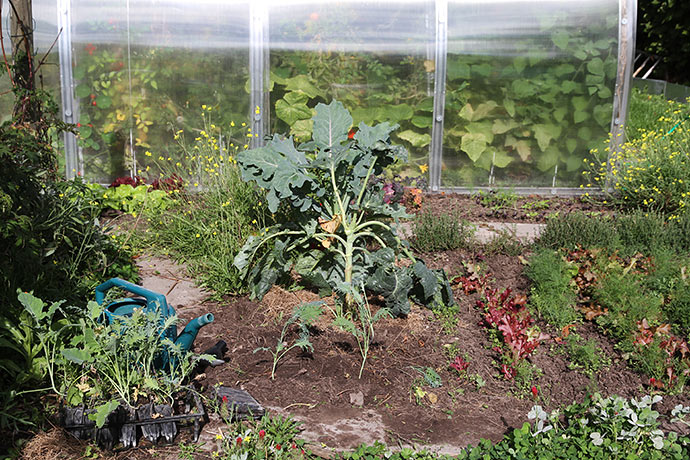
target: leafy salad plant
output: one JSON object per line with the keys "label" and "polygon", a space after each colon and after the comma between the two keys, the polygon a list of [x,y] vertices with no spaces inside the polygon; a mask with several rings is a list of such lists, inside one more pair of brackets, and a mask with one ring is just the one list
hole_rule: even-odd
{"label": "leafy salad plant", "polygon": [[387,166],[406,159],[406,149],[391,144],[390,135],[398,126],[385,122],[371,127],[361,122],[355,132],[351,131],[353,118],[340,102],[334,101],[327,105],[318,103],[313,121],[313,140],[295,147],[293,140],[276,135],[263,147],[239,153],[236,158],[244,180],[256,182],[265,192],[270,212],[277,213],[276,224],[249,238],[234,260],[234,264],[251,287],[253,296],[260,298],[277,282],[287,277],[293,269],[307,283],[325,293],[335,292],[345,295],[348,307],[352,307],[351,287],[363,284],[369,292],[381,295],[393,315],[404,315],[410,311],[409,298],[425,306],[450,305],[454,303],[449,284],[443,271],[429,270],[423,262],[416,260],[395,230],[400,219],[409,217],[398,204],[385,204],[383,186],[370,179],[382,174]]}

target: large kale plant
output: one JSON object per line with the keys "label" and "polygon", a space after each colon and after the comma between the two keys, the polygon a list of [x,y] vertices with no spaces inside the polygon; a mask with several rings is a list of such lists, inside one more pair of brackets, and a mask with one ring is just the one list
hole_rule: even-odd
{"label": "large kale plant", "polygon": [[351,130],[353,119],[341,103],[334,101],[328,105],[317,104],[313,121],[313,140],[295,147],[293,140],[276,135],[263,147],[246,151],[236,155],[244,180],[256,182],[266,193],[269,210],[279,216],[278,223],[266,229],[259,235],[251,236],[236,257],[234,263],[248,283],[253,297],[261,298],[275,283],[286,278],[293,269],[309,284],[324,294],[332,292],[343,296],[350,305],[352,287],[364,285],[370,293],[381,295],[393,315],[406,315],[410,308],[409,300],[434,308],[455,303],[444,271],[429,270],[422,261],[416,260],[399,237],[396,229],[400,219],[408,216],[404,209],[395,204],[384,204],[382,184],[375,184],[370,179],[383,173],[385,168],[397,161],[406,161],[407,153],[403,147],[392,145],[389,134],[399,126],[383,123],[371,127],[361,122],[353,135]]}

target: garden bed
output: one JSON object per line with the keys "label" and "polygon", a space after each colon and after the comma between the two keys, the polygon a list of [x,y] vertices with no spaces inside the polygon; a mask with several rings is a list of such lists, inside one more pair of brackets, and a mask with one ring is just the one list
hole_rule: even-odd
{"label": "garden bed", "polygon": [[[630,369],[612,341],[591,323],[579,323],[574,330],[585,340],[593,340],[605,355],[606,365],[597,372],[574,368],[565,350],[565,344],[556,342],[560,332],[539,320],[537,326],[552,337],[544,340],[528,359],[533,373],[508,381],[500,373],[500,358],[482,321],[482,313],[475,304],[482,297],[477,293],[466,295],[458,282],[452,282],[453,291],[460,308],[455,327],[426,308],[414,306],[408,318],[383,319],[378,322],[372,350],[361,379],[356,378],[362,359],[352,336],[333,327],[330,318],[323,318],[311,328],[311,339],[314,349],[311,353],[294,349],[278,362],[274,381],[271,377],[272,357],[267,351],[254,351],[261,347],[274,348],[285,322],[298,304],[319,299],[316,294],[303,290],[287,290],[274,286],[260,303],[247,298],[229,296],[218,302],[206,302],[196,310],[188,306],[177,310],[190,317],[208,310],[216,319],[198,336],[196,349],[202,350],[221,339],[228,343],[227,364],[207,369],[201,383],[208,388],[220,384],[245,389],[270,411],[290,414],[303,423],[303,437],[314,445],[343,450],[379,440],[391,446],[402,445],[421,447],[452,454],[484,438],[499,440],[505,433],[527,421],[527,413],[535,403],[552,410],[582,399],[589,393],[637,397],[651,393],[646,377]],[[480,267],[481,273],[490,275],[491,285],[501,290],[508,288],[519,294],[529,294],[530,282],[524,274],[527,249],[518,256],[499,253],[491,254],[478,248],[418,254],[430,268],[443,268],[449,276],[466,275],[469,267]],[[476,221],[487,211],[477,197],[458,195],[432,195],[425,198],[423,211],[447,213],[451,209],[465,209],[464,217]],[[610,213],[607,209],[572,199],[550,199],[544,214],[582,210],[598,213]],[[666,413],[677,404],[690,404],[690,398],[682,395],[666,396],[657,410]],[[470,363],[463,377],[450,367],[454,354]],[[441,386],[433,388],[423,373],[430,367],[440,376]],[[530,197],[518,200],[516,208],[542,198]],[[295,327],[286,338],[291,341],[298,335]],[[376,299],[371,299],[373,311],[378,308]]]}

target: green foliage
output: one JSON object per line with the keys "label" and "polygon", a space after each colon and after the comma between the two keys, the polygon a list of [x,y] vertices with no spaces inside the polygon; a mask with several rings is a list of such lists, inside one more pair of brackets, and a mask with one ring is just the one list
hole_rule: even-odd
{"label": "green foliage", "polygon": [[[292,140],[274,136],[265,147],[242,152],[236,157],[244,179],[253,182],[266,191],[269,212],[280,212],[278,223],[265,229],[259,235],[250,237],[235,258],[234,264],[251,287],[253,296],[261,298],[273,284],[287,277],[293,267],[305,282],[319,289],[322,293],[351,291],[352,287],[365,284],[368,291],[383,296],[387,306],[395,316],[409,313],[409,296],[422,305],[453,304],[452,292],[443,272],[429,270],[421,261],[416,261],[398,236],[393,223],[408,215],[398,204],[384,204],[382,183],[370,183],[370,179],[381,174],[385,168],[406,156],[405,150],[390,143],[390,133],[398,126],[384,123],[371,127],[361,123],[352,139],[347,139],[353,118],[340,102],[334,101],[330,105],[318,104],[313,122],[313,141],[295,148]],[[394,263],[402,252],[413,263],[402,268]],[[351,305],[349,293],[346,300]]]}
{"label": "green foliage", "polygon": [[668,226],[664,221],[663,216],[656,213],[637,210],[630,213],[620,215],[615,218],[615,230],[618,235],[622,251],[627,254],[636,252],[640,252],[646,254],[654,254],[674,244],[668,237]]}
{"label": "green foliage", "polygon": [[121,266],[128,265],[128,254],[121,252],[117,245],[107,239],[97,222],[98,208],[87,197],[85,185],[79,180],[67,182],[58,178],[55,146],[60,134],[68,127],[57,118],[57,107],[45,94],[37,93],[28,99],[33,106],[32,111],[43,114],[39,120],[29,123],[19,123],[21,115],[0,125],[0,173],[4,179],[0,184],[0,245],[3,249],[0,259],[0,297],[7,300],[9,310],[18,309],[18,304],[14,303],[16,289],[34,287],[38,295],[56,298],[83,299],[92,288],[108,276],[117,276],[111,268],[114,261],[121,261]]}
{"label": "green foliage", "polygon": [[668,303],[664,305],[664,311],[668,319],[675,327],[677,332],[683,336],[686,340],[690,339],[690,284],[686,279],[677,284],[669,294]]}
{"label": "green foliage", "polygon": [[607,200],[625,210],[640,209],[646,212],[659,212],[670,220],[675,220],[687,213],[690,196],[690,153],[686,147],[690,142],[690,131],[687,125],[690,114],[690,104],[667,101],[664,112],[652,126],[638,128],[638,135],[624,143],[615,152],[593,150],[594,162],[590,163],[591,169],[587,173],[592,185],[605,188]]}
{"label": "green foliage", "polygon": [[509,208],[514,206],[518,199],[518,195],[513,192],[499,189],[500,190],[492,190],[488,192],[479,192],[478,197],[481,204],[494,210],[500,210],[505,208]]}
{"label": "green foliage", "polygon": [[438,388],[442,386],[442,380],[440,376],[436,370],[431,367],[414,367],[413,365],[412,369],[421,374],[423,384],[432,388]]}
{"label": "green foliage", "polygon": [[641,0],[638,4],[638,20],[636,48],[661,57],[662,63],[655,70],[652,76],[656,78],[673,81],[683,84],[690,84],[690,68],[687,57],[690,53],[690,44],[687,39],[690,32],[687,20],[690,15],[690,5],[685,2],[673,0]]}
{"label": "green foliage", "polygon": [[352,289],[347,290],[344,294],[351,296],[356,305],[356,310],[344,312],[342,308],[336,309],[335,314],[334,325],[342,330],[351,334],[356,340],[362,359],[362,363],[360,368],[358,377],[360,380],[369,353],[369,349],[374,339],[374,325],[380,318],[392,316],[387,308],[381,308],[373,315],[366,297],[362,295],[364,290],[362,284],[362,290]]}
{"label": "green foliage", "polygon": [[458,324],[459,318],[459,306],[456,304],[449,306],[445,306],[438,308],[433,309],[434,316],[440,321],[442,329],[444,333],[449,335],[454,333]]}
{"label": "green foliage", "polygon": [[523,253],[524,249],[524,245],[515,234],[515,232],[508,229],[497,229],[495,231],[496,235],[491,238],[484,246],[484,251],[488,254],[502,254],[515,257]]}
{"label": "green foliage", "polygon": [[567,352],[571,362],[568,366],[572,369],[582,369],[585,374],[592,377],[599,373],[602,369],[610,365],[611,361],[604,352],[600,349],[595,340],[591,339],[585,341],[578,334],[572,333],[566,338]]}
{"label": "green foliage", "polygon": [[169,195],[173,202],[167,207],[145,207],[148,227],[144,233],[146,241],[185,263],[189,272],[205,286],[220,295],[242,292],[247,289],[241,280],[240,273],[233,265],[232,261],[248,238],[259,233],[269,219],[264,196],[254,185],[242,181],[234,156],[242,147],[237,141],[219,146],[217,138],[233,139],[247,134],[245,130],[236,128],[234,122],[230,125],[216,126],[212,120],[213,111],[207,106],[203,116],[203,126],[196,130],[204,133],[190,141],[184,131],[178,131],[174,136],[183,154],[176,162],[161,156],[155,166],[163,178],[179,177],[187,187],[186,191]]}
{"label": "green foliage", "polygon": [[[433,64],[422,57],[411,54],[398,59],[365,53],[356,53],[345,51],[330,51],[326,53],[277,50],[271,53],[271,106],[275,106],[274,132],[287,132],[300,141],[307,141],[312,137],[314,108],[319,103],[327,103],[333,99],[339,100],[351,112],[355,127],[361,122],[370,125],[379,122],[399,123],[400,129],[391,133],[392,140],[407,147],[411,153],[411,158],[404,160],[422,167],[426,165],[431,135],[433,100],[429,92],[428,81],[433,75]],[[343,32],[353,43],[361,41],[360,28],[364,23],[356,20],[348,21],[348,26],[343,28],[343,18],[351,17],[352,11],[347,5],[331,5],[318,21],[292,22],[288,27],[295,28],[304,39],[316,42],[326,42],[332,39],[343,40]],[[421,171],[416,168],[408,168],[406,174],[419,175]],[[362,87],[377,88],[372,90],[361,91]],[[335,15],[339,18],[334,21],[326,19]],[[400,163],[394,167],[399,168],[407,166]],[[341,15],[333,12],[341,9]]]}
{"label": "green foliage", "polygon": [[[319,301],[302,304],[295,308],[291,317],[285,322],[279,338],[277,342],[275,350],[270,349],[266,347],[261,347],[254,350],[254,354],[258,351],[266,351],[270,352],[273,358],[273,364],[271,372],[271,379],[275,380],[275,371],[279,360],[293,348],[298,347],[303,350],[313,351],[313,346],[309,339],[309,328],[313,323],[321,314],[324,303]],[[287,341],[287,335],[289,328],[292,324],[297,324],[299,329],[299,338],[290,345]]]}
{"label": "green foliage", "polygon": [[101,208],[118,210],[136,216],[145,212],[151,213],[162,212],[166,210],[172,203],[172,199],[166,191],[162,190],[155,190],[146,185],[141,185],[134,187],[128,184],[120,185],[116,187],[106,188],[98,184],[89,184],[88,186],[92,194],[92,199],[100,204]]}
{"label": "green foliage", "polygon": [[[170,130],[192,128],[202,104],[215,107],[220,117],[219,124],[229,125],[231,121],[245,117],[249,109],[246,94],[242,91],[222,91],[217,88],[241,88],[247,79],[247,58],[231,54],[221,55],[217,53],[162,47],[137,48],[131,51],[131,67],[122,44],[127,42],[126,34],[129,29],[123,18],[114,17],[112,25],[101,23],[95,26],[121,37],[109,43],[88,43],[75,51],[79,57],[74,68],[75,94],[79,99],[80,113],[77,129],[80,144],[84,149],[85,176],[92,180],[107,182],[131,172],[148,171],[158,173],[154,157],[140,154],[153,147],[164,149],[165,157],[178,157],[175,143],[170,141]],[[137,152],[136,165],[130,152],[132,148]],[[130,129],[132,134],[134,145],[130,147]],[[240,147],[246,143],[246,138],[240,140]]]}
{"label": "green foliage", "polygon": [[476,228],[467,221],[460,218],[458,213],[446,214],[442,214],[438,216],[433,215],[431,211],[427,210],[416,215],[412,225],[413,236],[410,241],[413,249],[419,252],[429,252],[471,247],[476,229]]}
{"label": "green foliage", "polygon": [[608,314],[599,316],[596,319],[598,324],[605,328],[612,337],[629,349],[632,345],[632,333],[637,330],[637,322],[646,319],[652,324],[658,324],[662,318],[661,314],[662,298],[658,295],[640,290],[641,281],[640,276],[630,272],[626,273],[624,269],[617,265],[610,265],[604,277],[597,286],[594,292],[593,300],[603,308],[608,309]]}
{"label": "green foliage", "polygon": [[[499,57],[459,52],[449,54],[443,142],[448,151],[457,153],[452,156],[453,167],[444,171],[444,181],[450,185],[486,184],[487,173],[492,172],[508,183],[545,183],[544,175],[558,166],[558,176],[568,183],[579,183],[582,160],[587,151],[605,139],[611,120],[611,102],[616,70],[616,42],[614,38],[617,25],[614,14],[604,14],[600,19],[588,22],[587,34],[575,33],[564,21],[564,17],[544,16],[535,4],[532,16],[539,18],[540,34],[509,43],[511,53]],[[542,41],[544,36],[548,36],[559,56],[549,55]]]}
{"label": "green foliage", "polygon": [[[161,332],[176,322],[178,318],[172,317],[163,322],[159,312],[146,312],[142,309],[136,309],[132,315],[120,317],[108,324],[101,323],[103,307],[94,302],[89,302],[86,309],[65,308],[62,301],[48,304],[29,293],[21,293],[18,298],[28,316],[33,340],[40,351],[32,357],[45,372],[52,391],[64,399],[71,405],[84,404],[98,409],[95,414],[96,420],[102,424],[110,412],[121,403],[135,406],[139,396],[147,395],[153,400],[169,400],[185,378],[191,373],[197,359],[167,339],[161,339]],[[171,353],[174,364],[168,369],[157,371],[154,365],[163,352]],[[17,341],[16,346],[26,346]]]}
{"label": "green foliage", "polygon": [[[406,449],[393,451],[379,443],[369,446],[361,446],[354,451],[340,454],[335,458],[343,460],[373,460],[383,458],[397,460],[431,460],[435,459],[478,460],[525,460],[529,459],[550,460],[622,460],[637,459],[641,460],[684,459],[690,454],[690,440],[686,436],[673,431],[665,433],[661,429],[660,414],[652,407],[662,401],[660,396],[646,396],[640,399],[626,399],[616,396],[604,398],[597,393],[580,404],[574,403],[560,410],[548,413],[539,405],[534,406],[527,415],[533,421],[509,432],[496,443],[483,439],[475,446],[469,446],[457,456],[453,457]],[[679,406],[673,412],[674,418],[682,421],[689,409]]]}
{"label": "green foliage", "polygon": [[690,248],[690,236],[686,232],[690,231],[690,217],[684,216],[669,221],[657,213],[638,210],[613,217],[589,214],[581,212],[570,213],[555,219],[549,219],[535,242],[536,247],[556,249],[574,249],[578,247],[589,248],[607,248],[611,251],[618,250],[625,255],[633,255],[639,252],[646,254],[656,254],[668,251],[677,254],[686,254]]}
{"label": "green foliage", "polygon": [[670,102],[662,95],[648,94],[637,88],[633,88],[629,100],[629,104],[628,115],[626,120],[625,131],[626,140],[636,140],[645,137],[649,133],[660,132],[667,133],[670,129],[667,118],[673,111],[680,110],[682,115],[686,115],[689,110],[687,104],[680,104],[676,102]]}
{"label": "green foliage", "polygon": [[558,252],[546,248],[538,251],[530,258],[526,273],[532,282],[531,294],[529,302],[530,307],[535,308],[542,318],[560,330],[567,325],[573,323],[579,319],[580,315],[575,309],[576,296],[571,285],[571,280],[573,276],[573,266],[565,261]]}
{"label": "green foliage", "polygon": [[576,212],[568,214],[556,219],[550,219],[536,241],[536,245],[540,247],[555,249],[565,248],[574,249],[580,246],[587,248],[601,247],[610,248],[616,248],[619,244],[619,239],[614,226],[610,218],[599,216],[593,217],[581,212]]}

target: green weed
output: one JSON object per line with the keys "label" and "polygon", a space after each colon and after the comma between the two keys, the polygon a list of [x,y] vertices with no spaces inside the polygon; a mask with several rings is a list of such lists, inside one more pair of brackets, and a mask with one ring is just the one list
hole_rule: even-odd
{"label": "green weed", "polygon": [[600,349],[595,340],[591,339],[585,341],[577,334],[571,333],[567,338],[567,351],[571,362],[569,366],[572,369],[582,369],[585,374],[591,377],[610,365],[611,361],[604,352]]}
{"label": "green weed", "polygon": [[551,203],[549,199],[545,199],[541,200],[529,201],[520,206],[521,209],[531,211],[536,211],[548,209],[550,203]]}
{"label": "green weed", "polygon": [[484,250],[488,255],[501,254],[513,257],[516,257],[524,252],[524,245],[515,235],[512,231],[505,229],[496,230],[496,235],[488,242],[484,246]]}
{"label": "green weed", "polygon": [[690,338],[690,285],[686,282],[680,282],[671,292],[669,296],[668,303],[663,307],[666,315],[676,329],[678,333],[682,335],[686,340]]}
{"label": "green weed", "polygon": [[501,190],[493,190],[486,192],[479,192],[478,195],[480,203],[484,206],[494,210],[498,210],[513,207],[519,198],[518,195],[511,191]]}

